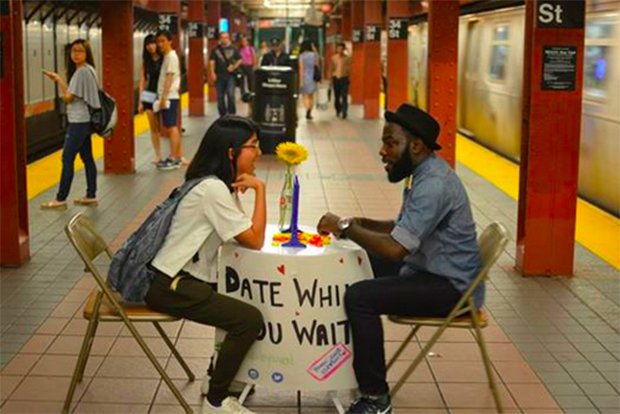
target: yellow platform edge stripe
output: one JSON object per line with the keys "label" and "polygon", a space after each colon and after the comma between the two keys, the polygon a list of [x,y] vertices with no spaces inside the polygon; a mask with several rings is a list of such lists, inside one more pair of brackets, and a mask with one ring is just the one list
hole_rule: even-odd
{"label": "yellow platform edge stripe", "polygon": [[[60,169],[62,165],[62,150],[60,150],[27,165],[27,196],[29,201],[43,192],[57,185],[60,177]],[[148,120],[145,113],[134,115],[134,135],[137,136],[146,132],[149,130]],[[93,154],[95,160],[102,158],[104,153],[104,149],[103,140],[95,134],[92,140]],[[188,108],[189,103],[189,98],[188,93],[182,93],[180,101],[182,109]],[[83,164],[80,158],[76,156],[75,167],[75,172],[84,168]],[[204,85],[205,96],[208,96],[208,85]]]}
{"label": "yellow platform edge stripe", "polygon": [[[620,220],[612,215],[581,199],[578,199],[577,206],[576,229],[575,240],[616,269],[620,269]],[[493,184],[513,199],[518,200],[519,182],[519,166],[496,154],[482,146],[460,135],[457,135],[456,152],[456,157],[458,161]]]}

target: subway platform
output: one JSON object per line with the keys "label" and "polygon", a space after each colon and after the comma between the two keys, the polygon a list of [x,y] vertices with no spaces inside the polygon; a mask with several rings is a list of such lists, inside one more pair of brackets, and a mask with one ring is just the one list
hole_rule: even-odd
{"label": "subway platform", "polygon": [[[620,275],[618,270],[581,245],[577,245],[574,278],[523,278],[514,270],[517,205],[503,183],[489,182],[479,167],[503,161],[467,140],[458,138],[456,170],[467,188],[479,232],[492,221],[500,221],[509,229],[511,241],[489,276],[486,304],[491,323],[484,332],[506,413],[620,413]],[[113,248],[117,248],[168,193],[182,181],[184,169],[164,173],[154,168],[148,131],[136,138],[136,174],[123,176],[99,174],[99,206],[94,208],[71,206],[65,211],[40,211],[39,204],[54,197],[56,186],[30,198],[29,205],[32,259],[19,269],[1,269],[1,413],[57,413],[61,410],[86,327],[81,310],[95,282],[83,273],[83,265],[64,234],[64,226],[72,215],[82,210],[92,219]],[[314,121],[300,120],[296,139],[307,147],[311,157],[297,170],[304,187],[300,222],[313,226],[324,212],[380,218],[394,218],[400,205],[401,186],[388,183],[378,155],[382,121],[363,120],[360,107],[353,106],[348,120],[337,119],[332,110],[316,111]],[[74,396],[72,410],[77,413],[174,413],[183,411],[131,336],[120,323],[100,324],[83,380]],[[467,331],[448,330],[394,399],[396,413],[492,413],[496,410],[474,339]],[[214,346],[214,330],[188,321],[164,325],[169,335],[198,377],[194,383],[187,382],[183,372],[153,329],[140,329],[148,344],[198,414],[201,406],[200,385]],[[286,169],[271,156],[262,156],[257,173],[267,184],[269,222],[277,221],[277,199]],[[247,404],[258,413],[297,413],[296,393],[274,393],[258,388]],[[183,118],[185,155],[191,157],[216,112],[214,104],[207,104],[207,118]],[[335,411],[327,394],[302,394],[302,413],[331,413]],[[391,355],[409,330],[385,321],[387,355]],[[431,333],[423,329],[403,358],[411,360]],[[79,197],[85,190],[84,172],[76,172],[71,195]],[[390,374],[391,381],[405,368],[401,361]],[[346,405],[352,396],[345,392],[341,397]],[[251,211],[252,199],[246,195],[244,202]],[[60,164],[48,175],[58,177]]]}

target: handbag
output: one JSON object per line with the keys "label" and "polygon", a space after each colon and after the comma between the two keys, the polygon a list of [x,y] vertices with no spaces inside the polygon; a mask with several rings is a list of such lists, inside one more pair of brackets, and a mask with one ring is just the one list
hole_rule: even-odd
{"label": "handbag", "polygon": [[319,65],[315,64],[314,67],[313,80],[316,82],[320,82],[322,78],[321,70],[320,69]]}

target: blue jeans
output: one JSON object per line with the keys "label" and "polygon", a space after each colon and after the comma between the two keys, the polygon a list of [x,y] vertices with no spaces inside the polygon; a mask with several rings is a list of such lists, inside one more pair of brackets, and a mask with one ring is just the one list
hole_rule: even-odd
{"label": "blue jeans", "polygon": [[[216,86],[218,107],[219,116],[223,116],[227,114],[236,114],[235,97],[235,81],[233,76],[223,77],[219,76],[216,82]],[[227,98],[227,103],[225,101]]]}
{"label": "blue jeans", "polygon": [[65,201],[69,193],[74,174],[74,161],[78,152],[85,166],[86,173],[87,187],[86,197],[95,199],[96,195],[97,185],[96,181],[97,173],[96,165],[92,154],[91,135],[93,132],[90,123],[85,123],[69,123],[67,128],[62,156],[62,162],[63,164],[59,189],[56,198],[59,201]]}

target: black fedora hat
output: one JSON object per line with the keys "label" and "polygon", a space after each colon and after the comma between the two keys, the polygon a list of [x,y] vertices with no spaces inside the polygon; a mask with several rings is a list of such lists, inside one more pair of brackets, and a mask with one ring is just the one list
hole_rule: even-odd
{"label": "black fedora hat", "polygon": [[397,108],[396,112],[386,111],[384,115],[386,121],[396,123],[408,131],[413,135],[420,138],[425,143],[427,147],[433,150],[439,150],[442,148],[436,141],[439,135],[440,127],[438,123],[430,114],[410,104],[402,104]]}

